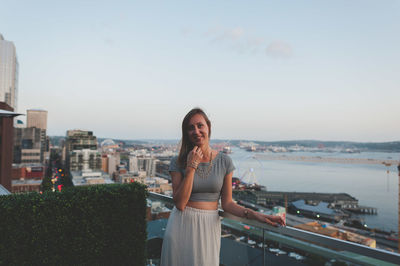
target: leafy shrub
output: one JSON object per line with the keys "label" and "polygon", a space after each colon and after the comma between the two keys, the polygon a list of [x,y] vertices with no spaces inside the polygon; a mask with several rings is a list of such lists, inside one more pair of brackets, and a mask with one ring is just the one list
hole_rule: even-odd
{"label": "leafy shrub", "polygon": [[146,199],[147,194],[145,186],[135,183],[130,184],[116,184],[66,188],[61,192],[53,192],[21,194],[14,194],[0,197],[0,264],[7,265],[145,265],[146,223],[145,219]]}

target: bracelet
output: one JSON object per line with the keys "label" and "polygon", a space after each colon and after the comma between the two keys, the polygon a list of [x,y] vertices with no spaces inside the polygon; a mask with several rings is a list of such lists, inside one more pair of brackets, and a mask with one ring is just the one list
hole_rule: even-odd
{"label": "bracelet", "polygon": [[192,168],[196,170],[197,170],[198,164],[197,162],[193,161],[188,165],[187,166]]}
{"label": "bracelet", "polygon": [[244,211],[244,217],[247,219],[249,219],[249,212],[247,208],[245,208]]}

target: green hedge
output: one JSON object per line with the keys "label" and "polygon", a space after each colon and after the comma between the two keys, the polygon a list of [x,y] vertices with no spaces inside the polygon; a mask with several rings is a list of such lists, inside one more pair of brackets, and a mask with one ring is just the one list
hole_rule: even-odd
{"label": "green hedge", "polygon": [[6,265],[145,265],[146,224],[145,217],[147,192],[145,186],[135,183],[131,184],[117,184],[67,188],[60,192],[17,194],[0,197],[0,265]]}

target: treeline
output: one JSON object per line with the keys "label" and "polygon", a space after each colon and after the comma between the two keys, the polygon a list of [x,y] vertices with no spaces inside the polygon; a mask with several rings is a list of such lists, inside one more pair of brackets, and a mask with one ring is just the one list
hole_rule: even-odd
{"label": "treeline", "polygon": [[[371,151],[378,152],[376,151],[385,152],[400,152],[400,141],[390,142],[358,142],[336,141],[329,141],[307,140],[295,140],[291,141],[274,141],[270,142],[264,141],[251,141],[260,145],[270,145],[288,147],[296,145],[302,146],[310,148],[324,147],[329,148],[355,149],[362,151]],[[231,140],[230,143],[236,145],[245,140]]]}

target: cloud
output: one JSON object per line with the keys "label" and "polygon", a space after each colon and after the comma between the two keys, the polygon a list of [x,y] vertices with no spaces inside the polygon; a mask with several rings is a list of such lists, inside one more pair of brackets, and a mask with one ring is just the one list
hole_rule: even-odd
{"label": "cloud", "polygon": [[244,53],[252,53],[259,52],[259,48],[264,42],[264,38],[258,37],[250,36],[248,32],[243,28],[241,27],[227,28],[223,28],[219,26],[214,27],[210,28],[205,32],[204,36],[209,39],[211,44],[217,44],[225,46],[230,49],[234,50],[239,53],[243,54]]}
{"label": "cloud", "polygon": [[239,27],[238,27],[225,31],[225,33],[224,35],[233,40],[237,40],[241,38],[244,34],[244,32],[243,28]]}
{"label": "cloud", "polygon": [[209,39],[211,44],[218,44],[227,48],[235,51],[241,54],[247,53],[256,54],[263,53],[270,57],[279,58],[290,58],[293,54],[293,50],[290,44],[283,41],[278,40],[268,43],[264,37],[254,35],[240,26],[232,28],[224,28],[220,26],[215,26],[208,29],[203,35],[205,38]]}
{"label": "cloud", "polygon": [[282,41],[272,41],[266,48],[266,54],[271,57],[278,58],[289,58],[293,55],[293,51],[291,45]]}
{"label": "cloud", "polygon": [[212,43],[213,42],[235,42],[239,40],[244,34],[244,29],[240,27],[236,27],[231,29],[224,29],[218,26],[206,30],[208,31],[205,34],[205,36],[211,38]]}

